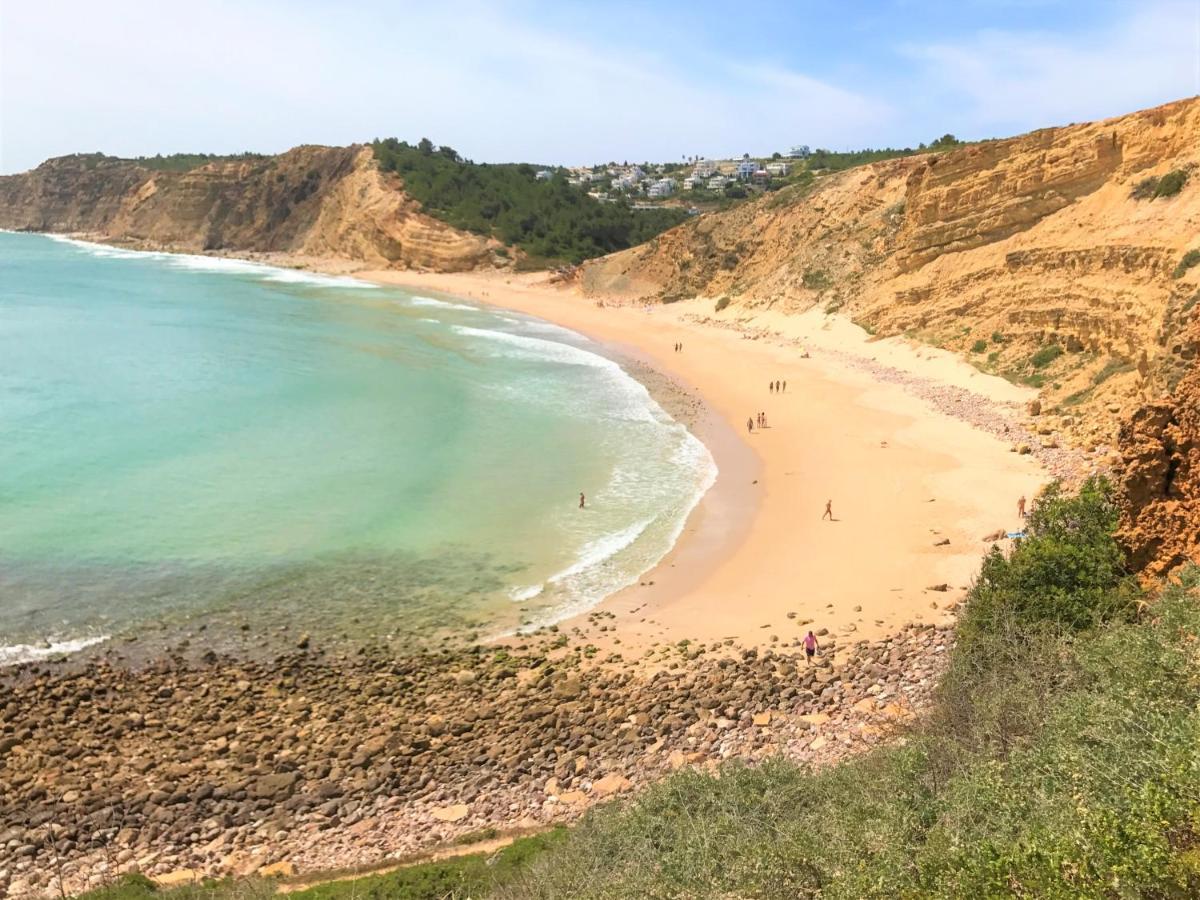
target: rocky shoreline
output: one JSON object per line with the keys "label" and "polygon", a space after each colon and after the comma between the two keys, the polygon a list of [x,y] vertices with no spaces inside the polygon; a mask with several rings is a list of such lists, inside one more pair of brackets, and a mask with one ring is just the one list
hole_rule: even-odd
{"label": "rocky shoreline", "polygon": [[926,704],[951,641],[950,626],[914,625],[885,640],[869,643],[825,634],[818,665],[807,666],[795,638],[767,651],[743,650],[726,643],[662,645],[636,661],[596,658],[595,648],[550,629],[516,647],[472,646],[395,656],[392,650],[364,646],[353,654],[306,646],[268,661],[207,655],[198,661],[170,657],[137,669],[95,659],[82,667],[31,665],[8,671],[0,685],[0,888],[13,898],[81,891],[133,870],[171,881],[201,875],[309,872],[371,863],[433,847],[487,828],[527,828],[574,819],[592,803],[632,790],[684,765],[711,766],[731,757],[752,761],[780,753],[813,766],[825,764],[881,741]]}

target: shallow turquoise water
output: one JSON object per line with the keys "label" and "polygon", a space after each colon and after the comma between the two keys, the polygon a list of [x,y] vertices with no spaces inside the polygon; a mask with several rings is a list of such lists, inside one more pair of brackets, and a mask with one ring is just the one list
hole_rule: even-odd
{"label": "shallow turquoise water", "polygon": [[[453,301],[228,260],[130,252],[37,236],[4,233],[0,243],[0,663],[46,651],[44,642],[70,642],[155,624],[219,617],[232,622],[289,623],[300,629],[412,635],[447,626],[500,630],[585,607],[635,578],[666,552],[714,471],[709,453],[637,383],[586,339],[554,326]],[[580,490],[588,493],[589,509],[577,510]]]}

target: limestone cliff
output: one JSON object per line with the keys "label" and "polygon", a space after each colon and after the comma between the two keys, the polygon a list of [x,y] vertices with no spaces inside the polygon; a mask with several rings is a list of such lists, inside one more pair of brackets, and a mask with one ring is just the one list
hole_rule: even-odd
{"label": "limestone cliff", "polygon": [[371,266],[461,271],[502,262],[493,252],[499,245],[482,237],[455,229],[421,212],[420,206],[405,194],[399,181],[378,171],[370,148],[302,146],[275,157],[214,162],[183,172],[152,170],[136,162],[82,154],[49,160],[29,173],[0,177],[0,227],[17,230],[86,233],[103,240],[189,252],[274,253],[318,260],[334,260]]}
{"label": "limestone cliff", "polygon": [[1197,295],[1200,266],[1183,267],[1186,252],[1200,247],[1200,99],[1192,99],[1102,122],[1046,129],[1010,139],[989,141],[945,153],[917,155],[819,177],[810,185],[789,187],[723,213],[700,217],[642,246],[589,263],[580,277],[585,290],[643,298],[728,297],[723,316],[745,318],[764,308],[802,311],[818,303],[829,312],[839,311],[880,335],[905,334],[966,353],[980,368],[1042,388],[1044,416],[1037,426],[1104,454],[1116,435],[1117,415],[1133,401],[1157,397],[1179,375],[1179,334]]}

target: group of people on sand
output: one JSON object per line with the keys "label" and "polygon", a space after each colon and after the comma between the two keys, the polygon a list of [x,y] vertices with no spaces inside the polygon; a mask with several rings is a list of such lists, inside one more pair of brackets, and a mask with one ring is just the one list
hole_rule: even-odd
{"label": "group of people on sand", "polygon": [[748,432],[752,434],[756,425],[759,429],[763,429],[767,428],[767,418],[765,412],[760,412],[755,416],[748,418],[747,422]]}
{"label": "group of people on sand", "polygon": [[681,352],[683,347],[682,342],[678,342],[674,344],[674,352]]}
{"label": "group of people on sand", "polygon": [[773,381],[769,383],[769,391],[773,393],[782,392],[786,391],[787,382],[785,381]]}

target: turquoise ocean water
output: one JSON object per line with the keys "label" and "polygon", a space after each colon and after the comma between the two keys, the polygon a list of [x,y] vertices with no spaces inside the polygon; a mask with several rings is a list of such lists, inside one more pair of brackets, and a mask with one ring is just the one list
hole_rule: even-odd
{"label": "turquoise ocean water", "polygon": [[[213,623],[268,631],[281,623],[315,633],[415,637],[447,628],[497,633],[583,609],[637,578],[668,550],[716,471],[708,451],[617,364],[585,338],[555,326],[453,300],[231,260],[127,251],[36,235],[0,233],[0,665],[147,629]],[[578,492],[588,494],[588,509],[578,510]]]}

